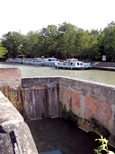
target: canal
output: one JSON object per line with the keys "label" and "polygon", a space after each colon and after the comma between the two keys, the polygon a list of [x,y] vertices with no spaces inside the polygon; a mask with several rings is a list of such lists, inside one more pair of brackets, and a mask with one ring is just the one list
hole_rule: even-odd
{"label": "canal", "polygon": [[33,136],[34,140],[36,144],[37,150],[38,150],[40,154],[94,154],[94,150],[92,149],[97,149],[98,145],[99,144],[94,141],[94,137],[93,140],[90,135],[81,130],[71,123],[62,119],[51,119],[47,120],[27,121],[27,123],[30,129]]}
{"label": "canal", "polygon": [[[91,134],[88,134],[78,128],[74,125],[69,122],[59,118],[60,119],[55,119],[31,121],[26,121],[30,129],[35,142],[37,148],[39,152],[39,154],[94,154],[94,150],[92,149],[96,149],[98,146]],[[21,76],[24,77],[28,77],[49,76],[64,76],[69,77],[86,80],[104,83],[115,85],[115,72],[106,71],[98,70],[69,70],[57,69],[53,67],[34,66],[30,65],[12,64],[0,63],[0,68],[7,68],[16,67],[20,69],[21,71]]]}
{"label": "canal", "polygon": [[4,63],[0,63],[0,68],[5,68],[16,67],[20,69],[21,71],[22,78],[23,77],[30,77],[47,76],[63,76],[75,78],[80,79],[92,81],[104,83],[115,85],[115,72],[110,71],[94,70],[71,70],[57,69],[53,67],[36,66],[30,65],[15,64],[11,63],[11,64]]}

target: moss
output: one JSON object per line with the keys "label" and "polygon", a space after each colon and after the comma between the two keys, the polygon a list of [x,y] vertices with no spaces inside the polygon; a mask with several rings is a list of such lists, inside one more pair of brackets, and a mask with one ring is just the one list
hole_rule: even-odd
{"label": "moss", "polygon": [[16,104],[15,95],[15,90],[13,89],[11,89],[10,98],[10,100],[15,108],[16,108]]}
{"label": "moss", "polygon": [[22,100],[21,98],[22,102],[21,100],[22,104],[21,102],[22,106],[22,110],[24,107],[25,97],[24,93],[24,89],[22,87],[21,92],[21,96]]}
{"label": "moss", "polygon": [[24,99],[25,101],[24,94],[24,89],[20,86],[17,90],[17,106],[16,107],[19,112],[21,112],[24,108]]}
{"label": "moss", "polygon": [[67,111],[66,107],[64,106],[61,110],[61,118],[62,118],[69,121],[73,123],[77,126],[79,126],[79,121],[81,118],[76,115],[72,112],[72,110]]}
{"label": "moss", "polygon": [[6,86],[4,87],[0,87],[1,92],[5,95],[5,97],[9,99],[9,100],[13,105],[19,112],[23,110],[24,106],[24,90],[21,86],[16,89],[17,88],[8,87],[10,86]]}
{"label": "moss", "polygon": [[15,93],[15,89],[8,87],[10,86],[6,86],[1,88],[0,89],[5,96],[7,98],[8,98],[15,108],[16,106],[16,102]]}
{"label": "moss", "polygon": [[[85,119],[84,121],[89,123],[91,127],[95,130],[96,130],[102,135],[106,138],[108,138],[110,134],[109,130],[105,127],[97,120],[95,118],[91,118],[89,119]],[[68,112],[65,106],[61,106],[61,114],[60,112],[61,118],[62,118],[69,121],[73,123],[77,126],[79,126],[79,122],[83,119],[77,116],[79,115],[75,115],[72,111],[71,108]]]}
{"label": "moss", "polygon": [[93,129],[97,129],[100,133],[102,135],[107,138],[108,138],[110,134],[109,130],[102,125],[99,121],[94,118],[90,118],[92,119],[85,120],[89,123],[90,123],[90,124]]}

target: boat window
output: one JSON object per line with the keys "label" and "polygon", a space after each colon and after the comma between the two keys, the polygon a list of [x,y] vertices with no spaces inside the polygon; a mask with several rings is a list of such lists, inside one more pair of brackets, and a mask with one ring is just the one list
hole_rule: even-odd
{"label": "boat window", "polygon": [[76,64],[79,65],[79,63]]}
{"label": "boat window", "polygon": [[48,59],[48,61],[51,61],[51,59]]}
{"label": "boat window", "polygon": [[71,66],[73,64],[71,61]]}
{"label": "boat window", "polygon": [[82,63],[79,64],[82,65]]}

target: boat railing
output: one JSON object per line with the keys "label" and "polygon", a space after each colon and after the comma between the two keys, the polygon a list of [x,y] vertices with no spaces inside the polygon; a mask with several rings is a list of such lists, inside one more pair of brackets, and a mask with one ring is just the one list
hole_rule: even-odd
{"label": "boat railing", "polygon": [[63,65],[67,65],[67,63],[63,63]]}
{"label": "boat railing", "polygon": [[57,64],[59,65],[63,65],[63,62],[58,62]]}

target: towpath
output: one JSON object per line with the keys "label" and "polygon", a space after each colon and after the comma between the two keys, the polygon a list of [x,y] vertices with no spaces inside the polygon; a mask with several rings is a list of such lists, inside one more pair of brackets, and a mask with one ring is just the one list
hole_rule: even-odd
{"label": "towpath", "polygon": [[92,62],[91,64],[93,69],[105,70],[110,71],[115,71],[115,62]]}

